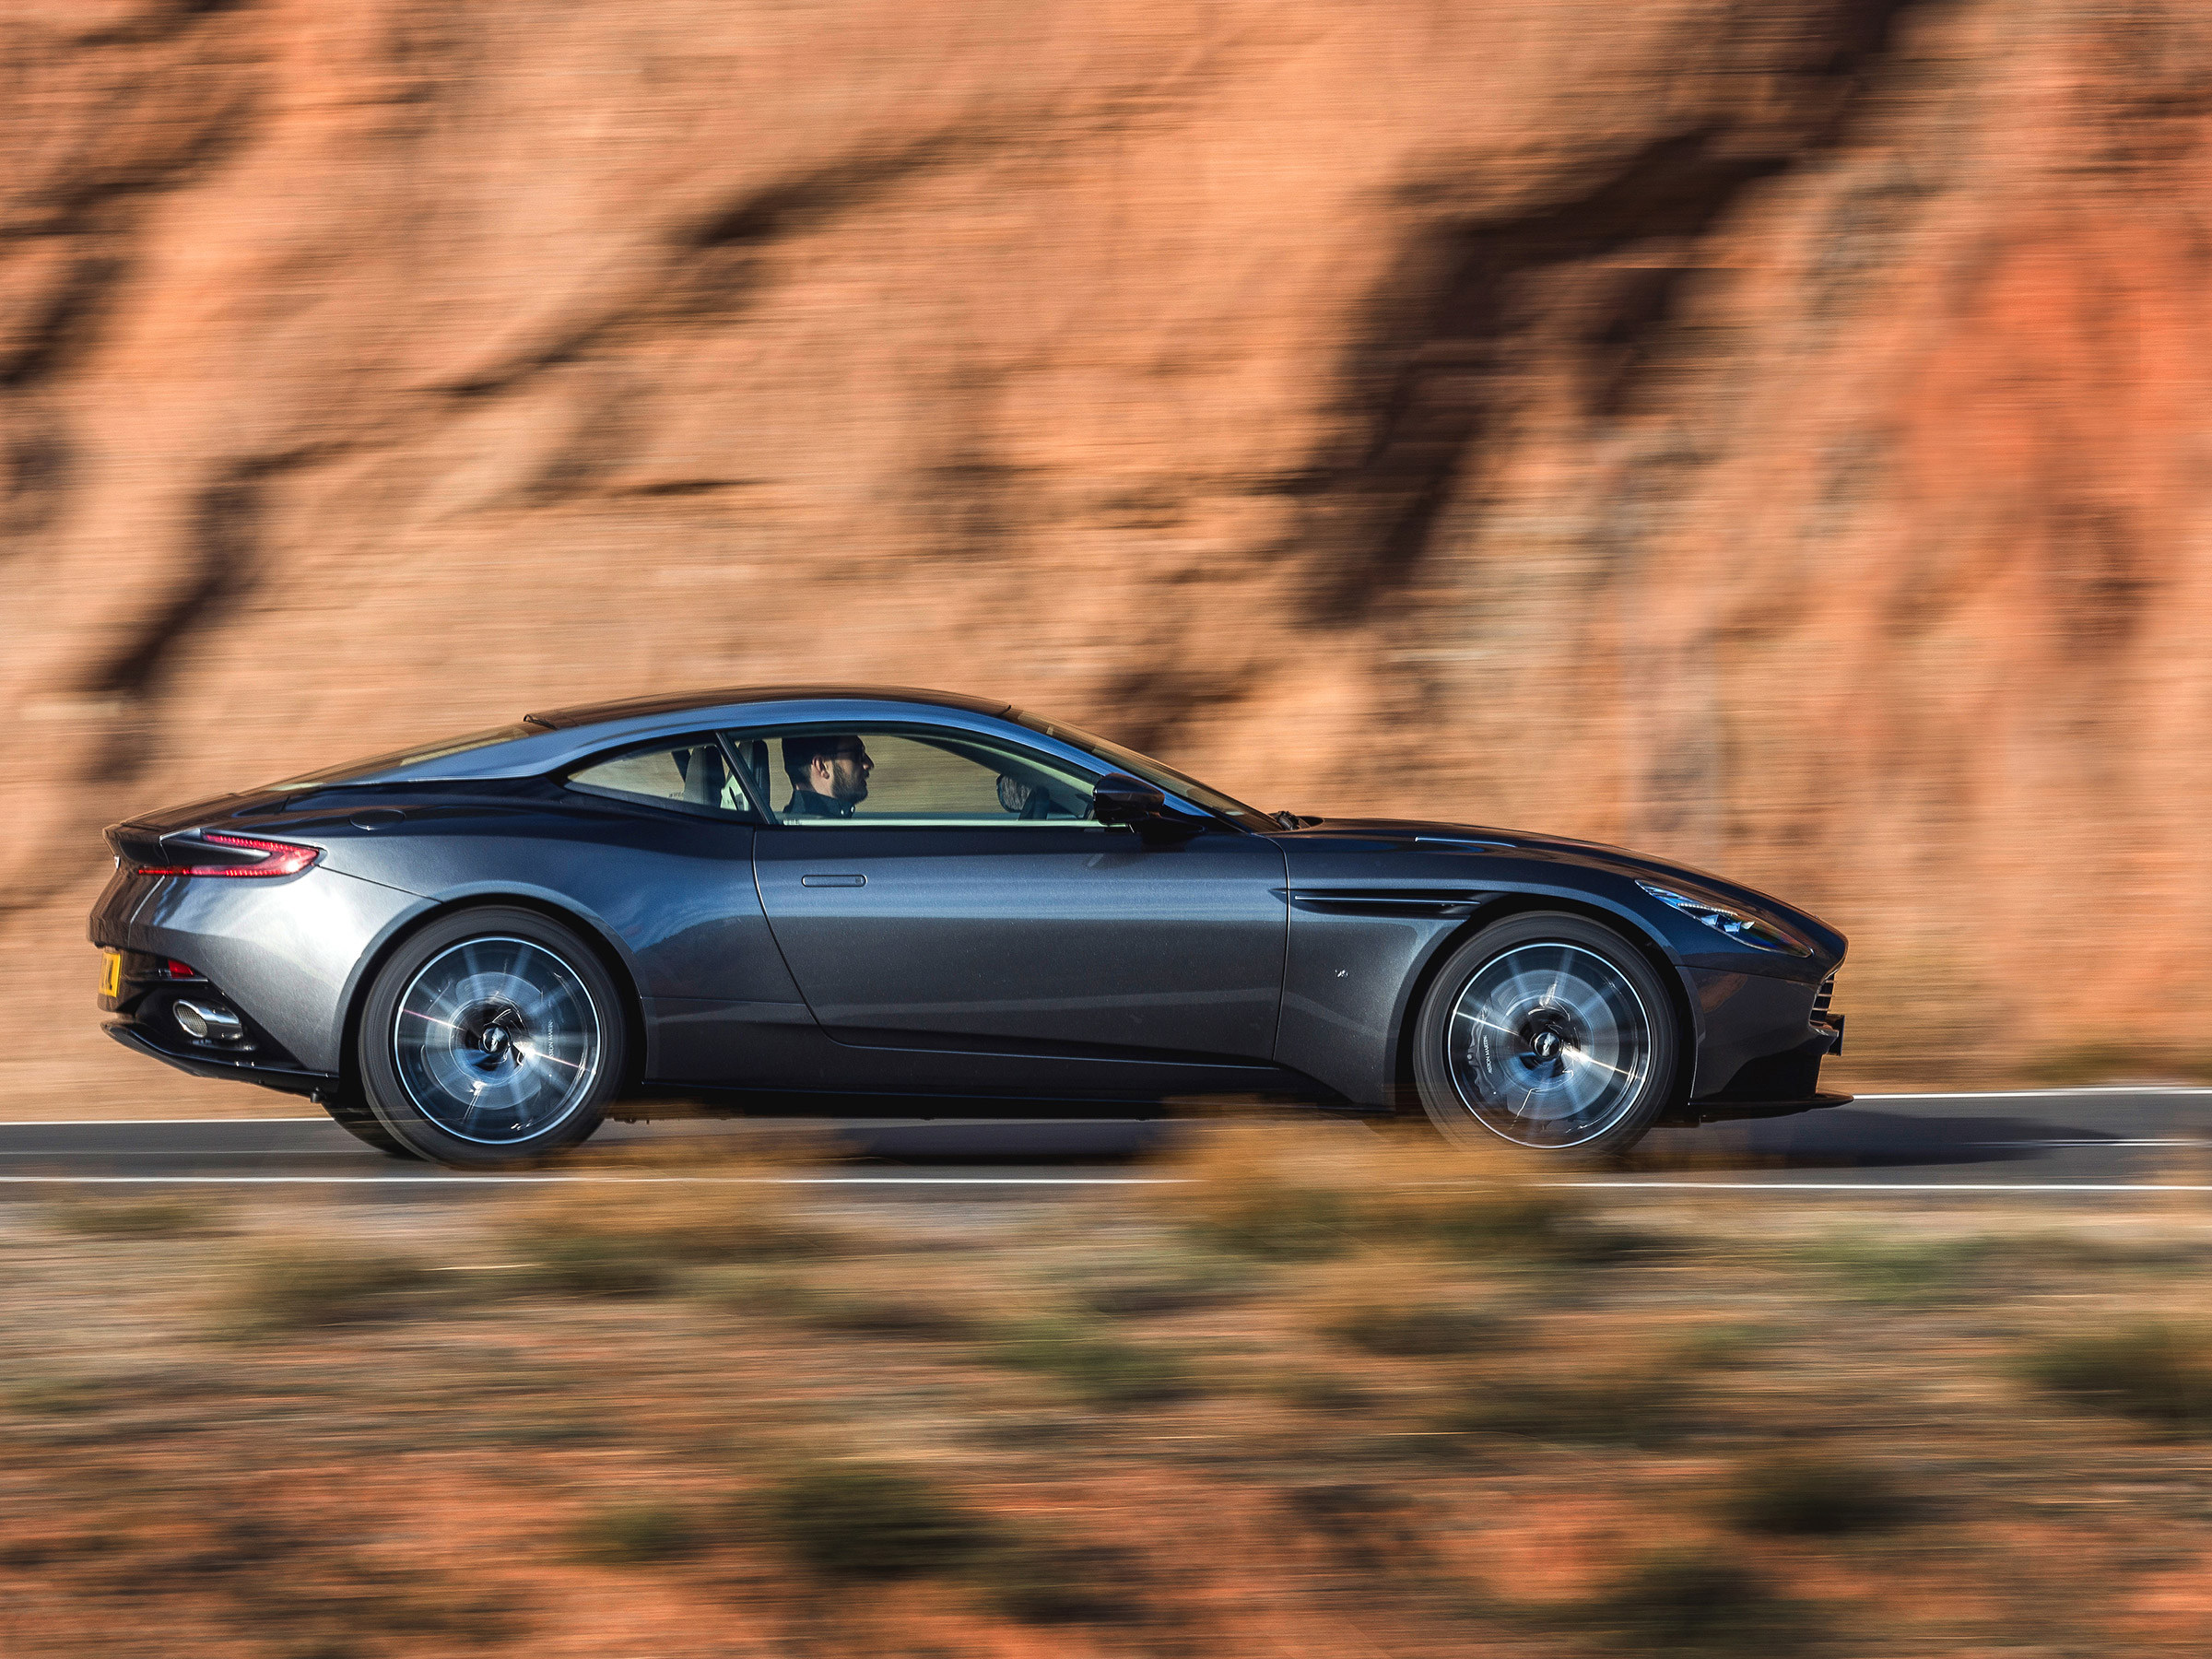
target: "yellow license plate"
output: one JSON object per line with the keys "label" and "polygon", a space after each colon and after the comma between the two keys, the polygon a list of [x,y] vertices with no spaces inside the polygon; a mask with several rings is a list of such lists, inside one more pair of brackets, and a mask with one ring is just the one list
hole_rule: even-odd
{"label": "yellow license plate", "polygon": [[105,950],[100,994],[102,997],[113,998],[119,995],[123,959],[120,950]]}

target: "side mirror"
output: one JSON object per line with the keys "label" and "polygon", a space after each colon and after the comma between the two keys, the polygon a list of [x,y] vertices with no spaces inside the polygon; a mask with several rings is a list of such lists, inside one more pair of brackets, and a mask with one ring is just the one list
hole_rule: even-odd
{"label": "side mirror", "polygon": [[1140,826],[1165,814],[1165,796],[1159,789],[1126,774],[1112,773],[1099,779],[1092,788],[1092,816],[1099,823]]}

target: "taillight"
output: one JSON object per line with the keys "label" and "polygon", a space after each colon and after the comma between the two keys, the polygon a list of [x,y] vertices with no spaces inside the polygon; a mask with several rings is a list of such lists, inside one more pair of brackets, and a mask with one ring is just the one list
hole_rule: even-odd
{"label": "taillight", "polygon": [[321,849],[291,843],[210,832],[185,845],[201,844],[235,849],[254,855],[246,861],[231,864],[138,867],[137,875],[206,877],[264,877],[293,876],[312,866],[321,856]]}

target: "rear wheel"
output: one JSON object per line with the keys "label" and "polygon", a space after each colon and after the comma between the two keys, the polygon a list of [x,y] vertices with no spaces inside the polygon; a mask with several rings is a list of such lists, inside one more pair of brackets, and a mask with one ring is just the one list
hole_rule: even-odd
{"label": "rear wheel", "polygon": [[450,1164],[482,1167],[526,1161],[579,1145],[597,1128],[621,1084],[627,1060],[627,1030],[619,993],[594,952],[570,929],[533,911],[490,907],[443,917],[409,940],[380,971],[365,1004],[359,1043],[365,1100],[384,1133],[418,1156]]}
{"label": "rear wheel", "polygon": [[1540,1154],[1580,1160],[1619,1153],[1639,1140],[1667,1105],[1682,1047],[1671,1000],[1651,962],[1618,933],[1576,915],[1540,913],[1514,917],[1483,931],[1447,959],[1421,1008],[1415,1030],[1415,1077],[1426,1115],[1448,1139],[1493,1147],[1500,1141]]}

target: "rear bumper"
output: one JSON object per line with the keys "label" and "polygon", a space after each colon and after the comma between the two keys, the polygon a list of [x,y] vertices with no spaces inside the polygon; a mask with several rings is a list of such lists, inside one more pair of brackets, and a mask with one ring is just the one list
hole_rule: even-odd
{"label": "rear bumper", "polygon": [[[413,896],[319,866],[296,876],[267,880],[199,880],[119,873],[91,914],[91,942],[150,960],[179,959],[251,1023],[261,1060],[314,1074],[335,1074],[342,1067],[346,1013],[360,971],[378,943],[428,903]],[[172,1036],[159,1006],[135,1006],[127,996],[101,1003],[108,1011],[134,1018],[162,1050]]]}
{"label": "rear bumper", "polygon": [[116,1022],[102,1026],[107,1034],[125,1047],[194,1076],[220,1080],[251,1083],[285,1092],[316,1098],[337,1088],[337,1077],[261,1061],[253,1062],[225,1059],[208,1051],[173,1052],[156,1043],[143,1031],[131,1024]]}

